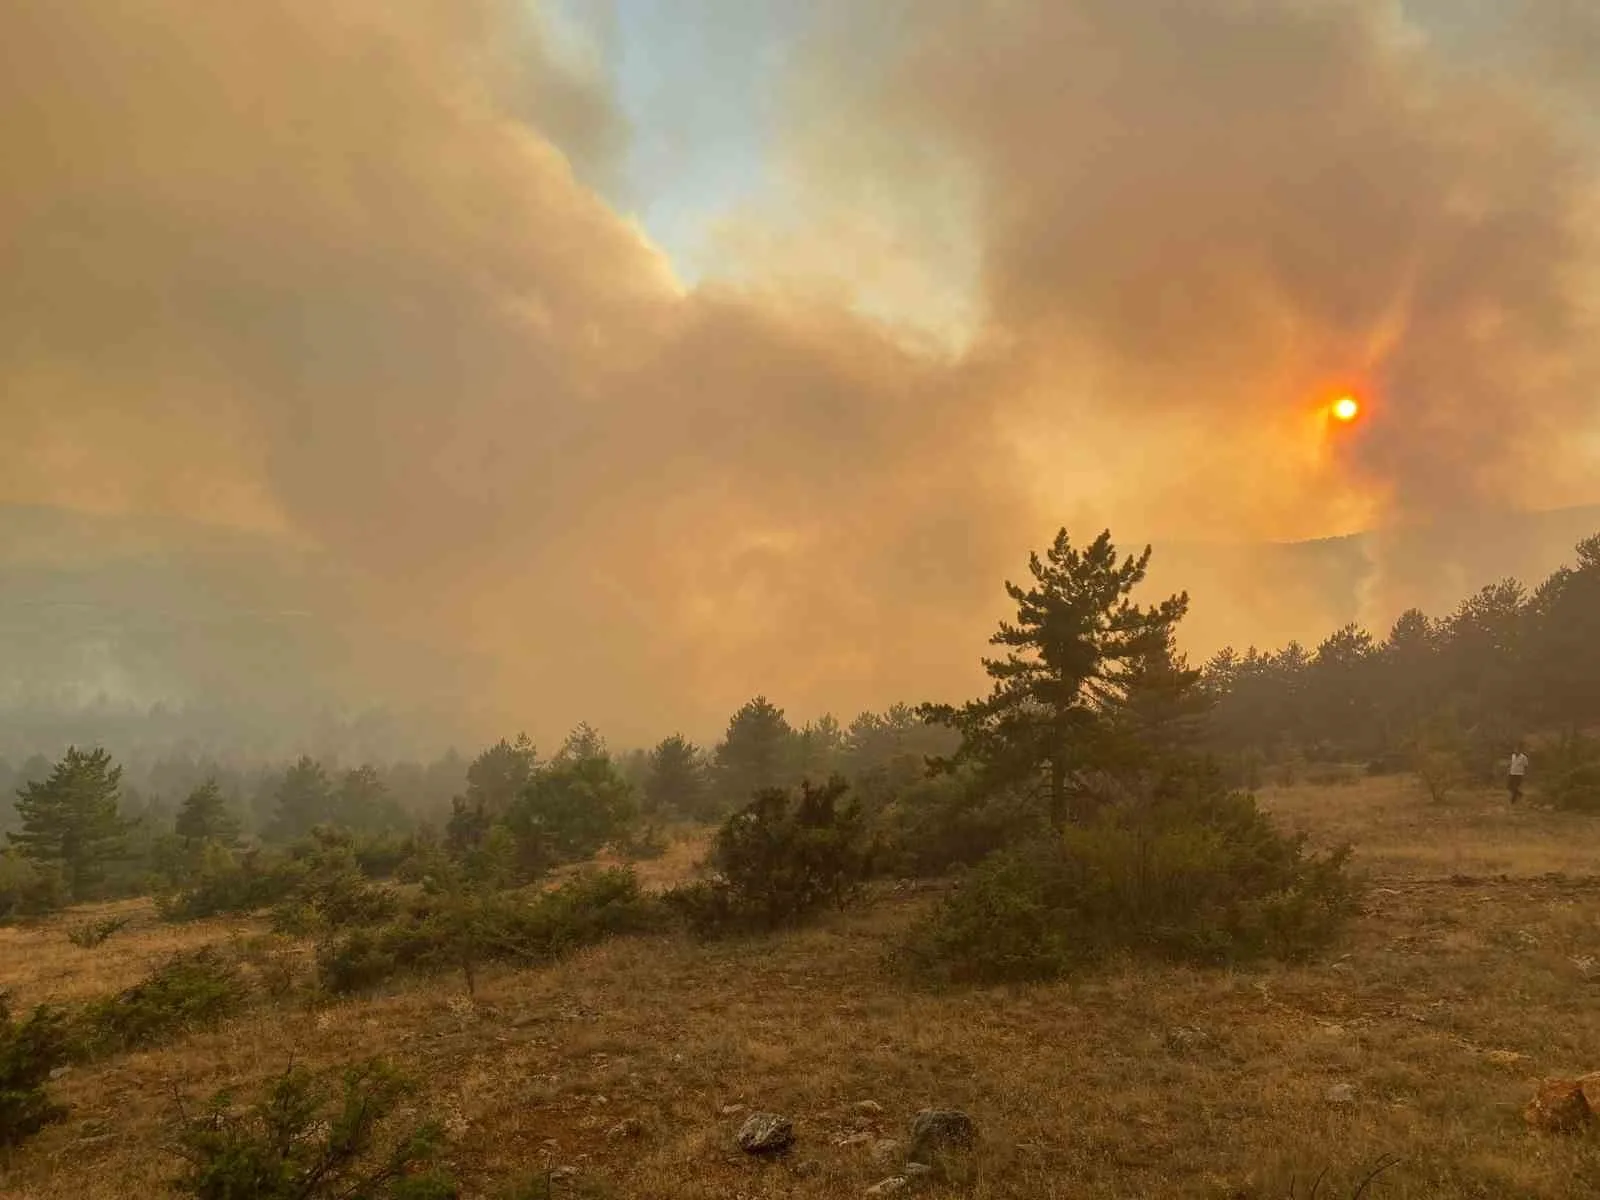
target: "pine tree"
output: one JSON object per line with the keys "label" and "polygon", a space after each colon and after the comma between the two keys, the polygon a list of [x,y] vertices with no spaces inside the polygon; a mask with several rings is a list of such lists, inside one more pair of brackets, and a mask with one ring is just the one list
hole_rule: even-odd
{"label": "pine tree", "polygon": [[558,758],[534,774],[514,803],[505,823],[517,841],[519,855],[524,865],[576,860],[589,856],[623,831],[636,812],[631,790],[607,756]]}
{"label": "pine tree", "polygon": [[756,792],[790,783],[796,736],[783,712],[762,695],[741,707],[730,720],[724,740],[715,750],[717,792],[727,807],[743,807]]}
{"label": "pine tree", "polygon": [[503,822],[519,795],[529,782],[537,767],[537,750],[526,733],[520,733],[514,742],[502,740],[480,753],[466,769],[466,794],[454,797],[446,831],[447,843],[456,854],[481,846],[496,823]]}
{"label": "pine tree", "polygon": [[43,782],[29,783],[19,790],[16,807],[21,820],[21,832],[6,835],[26,857],[41,863],[60,865],[73,900],[86,899],[104,875],[104,865],[122,855],[128,824],[119,814],[122,770],[102,748],[84,752],[72,746]]}
{"label": "pine tree", "polygon": [[609,759],[609,753],[605,740],[599,732],[587,722],[581,722],[568,735],[556,757],[557,762],[577,762],[592,759]]}
{"label": "pine tree", "polygon": [[1216,703],[1215,694],[1202,684],[1202,671],[1190,668],[1186,657],[1177,651],[1171,628],[1152,638],[1148,650],[1131,662],[1115,717],[1120,728],[1129,736],[1138,757],[1171,758],[1194,750],[1208,734],[1209,717]]}
{"label": "pine tree", "polygon": [[1008,649],[1005,658],[982,660],[994,684],[990,696],[961,706],[925,705],[923,719],[952,726],[962,734],[962,745],[947,766],[968,761],[980,765],[995,783],[1035,782],[1043,787],[1054,826],[1087,816],[1086,776],[1103,764],[1106,753],[1104,716],[1122,703],[1135,666],[1166,639],[1188,608],[1187,594],[1174,595],[1151,609],[1135,605],[1128,597],[1144,579],[1152,551],[1120,561],[1108,530],[1085,550],[1075,549],[1063,528],[1042,560],[1037,553],[1030,555],[1031,588],[1007,582],[1006,591],[1019,608],[1015,624],[1003,622],[990,643]]}
{"label": "pine tree", "polygon": [[1535,711],[1544,721],[1572,732],[1600,722],[1600,533],[1577,544],[1577,567],[1563,567],[1552,575],[1536,594],[1530,607],[1530,625],[1527,649],[1527,669],[1536,694]]}
{"label": "pine tree", "polygon": [[644,808],[652,814],[673,814],[699,819],[709,819],[712,815],[704,761],[699,749],[680,734],[675,734],[660,742],[650,753],[648,770],[643,787]]}
{"label": "pine tree", "polygon": [[308,834],[317,825],[329,820],[333,811],[333,791],[324,766],[308,756],[302,756],[286,773],[275,794],[276,808],[269,831],[271,839],[282,842],[294,841]]}
{"label": "pine tree", "polygon": [[175,819],[173,832],[190,843],[214,842],[225,845],[237,842],[240,832],[240,823],[232,814],[215,779],[208,779],[188,795]]}
{"label": "pine tree", "polygon": [[400,831],[406,827],[406,819],[377,769],[368,763],[344,773],[334,796],[333,819],[345,829],[364,837]]}
{"label": "pine tree", "polygon": [[827,780],[837,773],[844,747],[844,733],[837,719],[831,714],[826,714],[814,721],[808,722],[796,736],[794,753],[796,772],[801,778],[819,781]]}

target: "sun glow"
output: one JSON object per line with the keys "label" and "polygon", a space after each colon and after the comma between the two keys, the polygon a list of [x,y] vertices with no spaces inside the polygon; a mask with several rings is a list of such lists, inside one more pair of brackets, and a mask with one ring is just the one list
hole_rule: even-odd
{"label": "sun glow", "polygon": [[1333,417],[1340,422],[1348,423],[1354,421],[1359,415],[1361,411],[1361,405],[1355,397],[1350,395],[1345,395],[1336,400],[1332,406],[1331,411]]}

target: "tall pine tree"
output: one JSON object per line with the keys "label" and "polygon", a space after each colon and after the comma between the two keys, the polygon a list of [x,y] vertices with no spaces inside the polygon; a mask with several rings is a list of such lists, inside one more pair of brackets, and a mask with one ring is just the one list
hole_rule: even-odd
{"label": "tall pine tree", "polygon": [[748,803],[756,792],[771,788],[787,786],[793,780],[796,736],[784,713],[764,696],[758,696],[741,707],[730,720],[725,738],[714,750],[716,790],[725,807],[736,808]]}
{"label": "tall pine tree", "polygon": [[122,770],[102,748],[86,752],[71,746],[43,782],[29,783],[19,790],[16,804],[22,831],[6,835],[25,856],[38,862],[59,865],[74,900],[86,899],[104,876],[104,866],[122,855],[128,823],[119,814]]}
{"label": "tall pine tree", "polygon": [[1085,778],[1105,763],[1105,715],[1125,703],[1128,685],[1140,667],[1167,645],[1173,628],[1187,612],[1188,595],[1175,595],[1148,609],[1134,604],[1128,597],[1144,579],[1152,551],[1120,561],[1108,530],[1084,550],[1076,549],[1063,528],[1044,557],[1030,555],[1031,587],[1006,582],[1006,591],[1018,607],[1016,623],[1002,622],[990,644],[1007,648],[1005,658],[982,660],[994,686],[989,696],[960,706],[928,705],[920,710],[926,720],[953,726],[963,737],[952,763],[971,762],[982,767],[993,783],[1033,783],[1045,792],[1052,822],[1058,827],[1083,816],[1090,794]]}

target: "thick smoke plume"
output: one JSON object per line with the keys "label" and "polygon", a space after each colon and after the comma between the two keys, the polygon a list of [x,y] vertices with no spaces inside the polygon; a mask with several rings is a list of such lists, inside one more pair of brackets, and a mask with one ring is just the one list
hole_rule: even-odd
{"label": "thick smoke plume", "polygon": [[[722,277],[686,290],[637,226],[602,197],[628,135],[599,75],[576,74],[528,4],[494,0],[13,3],[1,14],[0,293],[0,421],[10,452],[0,503],[227,528],[320,564],[298,601],[344,631],[341,670],[373,694],[424,700],[478,728],[554,730],[586,717],[626,740],[681,725],[702,732],[758,689],[801,713],[966,691],[1005,574],[1057,525],[1183,543],[1314,537],[1379,524],[1432,527],[1509,509],[1592,501],[1596,442],[1597,136],[1571,102],[1594,52],[1548,36],[1559,4],[1525,4],[1484,55],[1406,23],[1392,4],[1231,0],[918,0],[817,10],[790,75],[772,81],[788,115],[772,194],[727,222]],[[1197,594],[1196,643],[1314,633],[1349,600],[1308,585],[1263,595],[1247,550],[1181,556]],[[1379,546],[1372,614],[1409,602],[1432,570],[1402,571]],[[1318,414],[1345,387],[1369,397],[1367,423],[1339,437]]]}

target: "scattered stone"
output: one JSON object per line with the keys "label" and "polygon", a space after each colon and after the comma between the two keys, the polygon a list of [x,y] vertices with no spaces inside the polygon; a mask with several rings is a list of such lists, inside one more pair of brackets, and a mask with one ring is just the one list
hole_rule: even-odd
{"label": "scattered stone", "polygon": [[1595,976],[1600,965],[1595,956],[1586,955],[1570,958],[1571,962],[1583,978],[1588,979]]}
{"label": "scattered stone", "polygon": [[1355,1103],[1356,1097],[1354,1086],[1347,1083],[1333,1084],[1325,1090],[1325,1098],[1328,1103],[1341,1106]]}
{"label": "scattered stone", "polygon": [[624,1119],[611,1127],[606,1134],[608,1140],[616,1141],[621,1140],[632,1140],[640,1138],[644,1131],[642,1121],[636,1117],[630,1117]]}
{"label": "scattered stone", "polygon": [[794,1172],[798,1177],[812,1177],[821,1173],[822,1165],[818,1160],[807,1160],[801,1162],[795,1167]]}
{"label": "scattered stone", "polygon": [[914,1119],[911,1128],[911,1142],[912,1156],[921,1159],[925,1152],[956,1147],[971,1147],[975,1138],[974,1120],[966,1113],[958,1110],[921,1110]]}
{"label": "scattered stone", "polygon": [[901,1191],[907,1187],[910,1181],[904,1176],[893,1176],[883,1180],[878,1183],[867,1188],[864,1194],[868,1196],[880,1196],[893,1194]]}
{"label": "scattered stone", "polygon": [[720,1113],[724,1116],[734,1116],[746,1111],[747,1106],[743,1104],[735,1103],[721,1107]]}
{"label": "scattered stone", "polygon": [[761,1155],[782,1153],[793,1145],[795,1138],[792,1122],[788,1118],[775,1114],[758,1112],[751,1115],[740,1130],[737,1142],[746,1153]]}
{"label": "scattered stone", "polygon": [[858,1113],[871,1116],[880,1115],[883,1111],[883,1106],[874,1100],[868,1099],[855,1102],[852,1106],[853,1110]]}
{"label": "scattered stone", "polygon": [[887,1165],[891,1163],[899,1156],[901,1148],[900,1144],[897,1140],[885,1138],[874,1141],[869,1152],[871,1158],[874,1163],[881,1165]]}
{"label": "scattered stone", "polygon": [[1577,1082],[1593,1112],[1600,1115],[1600,1071],[1580,1077]]}
{"label": "scattered stone", "polygon": [[1493,1065],[1504,1068],[1513,1068],[1525,1060],[1525,1055],[1507,1050],[1492,1050],[1487,1052],[1484,1057],[1487,1062]]}
{"label": "scattered stone", "polygon": [[919,1162],[908,1162],[904,1168],[906,1175],[913,1178],[932,1174],[933,1170],[932,1166],[928,1164]]}
{"label": "scattered stone", "polygon": [[1196,1049],[1210,1042],[1210,1036],[1197,1027],[1179,1026],[1166,1032],[1165,1043],[1169,1050],[1184,1051]]}
{"label": "scattered stone", "polygon": [[841,1137],[835,1140],[834,1145],[841,1148],[852,1148],[858,1146],[865,1145],[873,1140],[872,1135],[867,1132],[859,1132]]}
{"label": "scattered stone", "polygon": [[1537,935],[1527,930],[1518,930],[1515,936],[1519,944],[1526,948],[1537,948],[1540,944],[1540,940]]}
{"label": "scattered stone", "polygon": [[49,1075],[49,1079],[53,1081],[59,1080],[69,1074],[72,1069],[70,1066],[59,1066],[50,1070]]}
{"label": "scattered stone", "polygon": [[1593,1119],[1593,1110],[1586,1096],[1583,1083],[1575,1080],[1547,1079],[1541,1083],[1536,1093],[1524,1110],[1524,1119],[1534,1129],[1548,1133],[1573,1133],[1585,1128]]}
{"label": "scattered stone", "polygon": [[553,1169],[550,1173],[550,1178],[555,1181],[564,1181],[569,1180],[575,1177],[579,1174],[579,1167],[568,1165],[564,1165]]}

